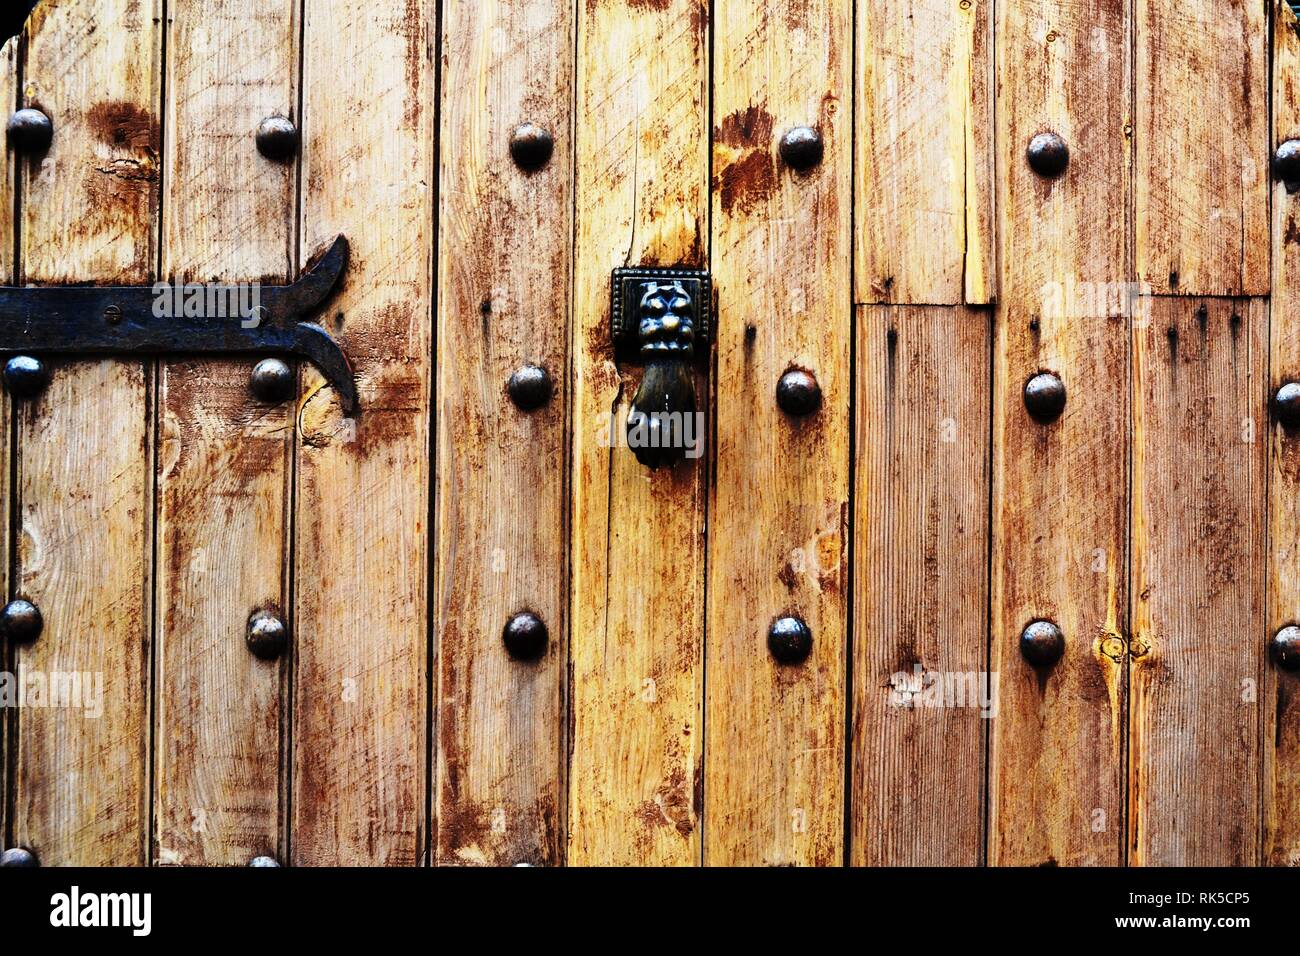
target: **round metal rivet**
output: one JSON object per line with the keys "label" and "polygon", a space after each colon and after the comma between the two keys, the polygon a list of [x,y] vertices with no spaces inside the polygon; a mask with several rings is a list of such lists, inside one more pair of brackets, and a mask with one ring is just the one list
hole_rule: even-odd
{"label": "round metal rivet", "polygon": [[1284,142],[1278,147],[1274,155],[1272,165],[1275,176],[1287,183],[1293,183],[1300,182],[1300,139],[1292,139]]}
{"label": "round metal rivet", "polygon": [[820,133],[812,127],[802,126],[790,129],[782,137],[779,144],[779,152],[783,162],[797,171],[807,171],[821,162],[824,154],[824,144]]}
{"label": "round metal rivet", "polygon": [[1025,627],[1020,638],[1020,649],[1025,660],[1036,666],[1050,666],[1056,663],[1063,654],[1065,642],[1063,633],[1056,624],[1045,620],[1035,620]]}
{"label": "round metal rivet", "polygon": [[1051,178],[1058,176],[1067,168],[1070,156],[1068,146],[1065,141],[1059,134],[1052,132],[1043,132],[1031,138],[1026,154],[1030,167],[1040,176]]}
{"label": "round metal rivet", "polygon": [[1066,389],[1061,379],[1053,373],[1041,372],[1030,378],[1024,386],[1023,398],[1025,406],[1030,416],[1043,425],[1056,420],[1064,410],[1066,402]]}
{"label": "round metal rivet", "polygon": [[822,403],[822,396],[820,388],[813,374],[801,369],[789,369],[779,379],[776,390],[777,405],[786,413],[793,416],[805,416],[819,409]]}
{"label": "round metal rivet", "polygon": [[22,847],[18,847],[5,850],[0,855],[0,867],[27,868],[34,868],[39,866],[39,861],[31,851]]}
{"label": "round metal rivet", "polygon": [[1274,636],[1271,642],[1271,650],[1273,658],[1279,668],[1289,672],[1294,672],[1300,670],[1300,627],[1293,625],[1288,625],[1280,629]]}
{"label": "round metal rivet", "polygon": [[280,656],[287,646],[287,629],[282,620],[270,611],[258,611],[249,617],[246,635],[246,643],[250,651],[258,658],[264,660],[272,660]]}
{"label": "round metal rivet", "polygon": [[38,154],[48,149],[51,144],[53,135],[53,124],[49,117],[38,109],[26,108],[17,111],[9,118],[6,131],[8,141],[13,148],[25,153]]}
{"label": "round metal rivet", "polygon": [[264,867],[269,868],[279,868],[280,864],[273,857],[264,855],[253,858],[248,865],[251,867],[260,868]]}
{"label": "round metal rivet", "polygon": [[34,642],[43,631],[43,618],[39,608],[27,600],[15,599],[7,604],[0,613],[0,629],[5,637],[18,644],[26,644]]}
{"label": "round metal rivet", "polygon": [[20,399],[28,399],[39,395],[49,384],[49,370],[43,361],[32,356],[20,355],[10,358],[5,364],[2,375],[6,390],[14,397]]}
{"label": "round metal rivet", "polygon": [[285,161],[297,154],[299,143],[299,133],[294,123],[285,116],[269,116],[258,125],[255,138],[258,151],[266,158],[277,161]]}
{"label": "round metal rivet", "polygon": [[286,401],[294,394],[295,384],[292,369],[283,361],[274,357],[259,361],[254,367],[250,376],[250,390],[258,400],[267,403],[276,404]]}
{"label": "round metal rivet", "polygon": [[513,615],[503,629],[502,637],[507,651],[512,658],[523,661],[533,661],[543,656],[548,647],[548,633],[545,624],[537,615],[525,611]]}
{"label": "round metal rivet", "polygon": [[786,616],[775,620],[769,630],[767,638],[768,649],[774,659],[781,664],[791,665],[803,663],[808,657],[812,648],[812,634],[807,625],[798,617]]}
{"label": "round metal rivet", "polygon": [[1289,429],[1300,427],[1300,383],[1290,382],[1282,385],[1276,392],[1272,403],[1275,417],[1283,426]]}
{"label": "round metal rivet", "polygon": [[514,404],[521,410],[530,411],[542,407],[552,398],[553,386],[549,373],[541,366],[530,364],[521,367],[512,374],[507,384],[507,391]]}
{"label": "round metal rivet", "polygon": [[527,170],[535,170],[547,165],[553,153],[554,141],[552,136],[546,129],[531,123],[524,123],[513,130],[510,139],[509,147],[512,158],[518,167]]}

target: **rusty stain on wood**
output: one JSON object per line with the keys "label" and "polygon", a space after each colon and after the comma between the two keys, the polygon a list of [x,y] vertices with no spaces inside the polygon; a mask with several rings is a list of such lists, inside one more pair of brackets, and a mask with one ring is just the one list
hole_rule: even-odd
{"label": "rusty stain on wood", "polygon": [[[248,387],[253,361],[177,359],[160,363],[156,530],[158,583],[154,862],[163,864],[244,865],[257,856],[283,857],[282,718],[290,655],[277,662],[259,661],[244,645],[248,617],[259,608],[277,607],[293,629],[286,588],[293,420],[292,401],[274,407],[256,402]],[[292,282],[296,197],[294,167],[265,160],[256,151],[252,132],[265,116],[297,112],[298,3],[280,0],[251,15],[239,0],[174,0],[168,10],[167,128],[180,133],[167,138],[164,162],[163,274],[173,282]],[[128,139],[140,125],[128,109],[105,113],[105,136]],[[244,50],[239,57],[211,56],[211,43],[227,32],[240,35]]]}
{"label": "rusty stain on wood", "polygon": [[[706,865],[839,865],[845,852],[843,820],[849,455],[848,442],[851,264],[849,221],[834,211],[851,207],[852,114],[837,107],[850,98],[851,17],[845,4],[816,0],[803,5],[808,35],[795,35],[769,0],[728,0],[715,6],[714,112],[723,116],[714,137],[713,275],[721,290],[717,354],[715,479],[710,485],[704,818]],[[784,613],[799,616],[813,632],[813,650],[807,661],[797,666],[777,665],[764,644],[770,622]],[[821,409],[801,420],[781,412],[775,400],[776,382],[792,366],[813,372],[824,396]],[[805,125],[818,126],[825,145],[822,163],[798,176],[776,160],[777,141],[785,129]],[[788,81],[771,84],[772,62],[784,63]]]}
{"label": "rusty stain on wood", "polygon": [[[435,618],[438,646],[438,725],[435,862],[504,865],[561,863],[564,855],[564,678],[567,671],[565,485],[572,202],[573,4],[556,0],[529,0],[498,6],[455,0],[444,7],[438,336],[438,529]],[[526,608],[539,615],[548,628],[549,647],[539,662],[513,661],[506,653],[501,632],[512,614]],[[547,166],[527,176],[513,164],[508,148],[512,129],[527,121],[550,131],[557,145]],[[556,391],[544,407],[524,413],[511,403],[504,386],[516,368],[535,363],[548,370]],[[499,37],[499,44],[484,45],[483,36]]]}
{"label": "rusty stain on wood", "polygon": [[[18,428],[18,588],[42,609],[46,628],[38,642],[15,653],[16,666],[36,672],[71,671],[101,676],[102,715],[91,720],[82,708],[27,708],[17,722],[14,841],[33,850],[44,865],[138,865],[147,861],[150,721],[151,533],[153,524],[149,387],[151,368],[136,360],[60,364],[41,399],[22,408]],[[158,120],[162,32],[152,10],[124,0],[98,3],[42,3],[25,29],[24,99],[46,103],[58,118],[58,135],[45,158],[22,164],[21,277],[31,283],[148,283],[156,273]],[[104,110],[133,117],[129,135],[104,135]],[[79,42],[90,30],[122,38],[114,44]],[[113,171],[127,167],[150,174],[120,178]],[[82,51],[72,62],[65,55],[70,46]]]}

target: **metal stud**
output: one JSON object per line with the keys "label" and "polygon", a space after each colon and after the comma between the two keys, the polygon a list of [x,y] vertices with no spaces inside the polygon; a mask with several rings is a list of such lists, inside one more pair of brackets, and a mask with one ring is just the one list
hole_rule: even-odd
{"label": "metal stud", "polygon": [[1289,672],[1300,671],[1300,627],[1293,625],[1287,625],[1279,630],[1274,636],[1271,642],[1271,650],[1273,658],[1279,668]]}
{"label": "metal stud", "polygon": [[514,129],[510,138],[509,148],[512,157],[517,166],[528,171],[538,170],[547,164],[552,156],[555,142],[549,131],[532,123],[524,123]]}
{"label": "metal stud", "polygon": [[533,661],[542,657],[547,650],[548,642],[548,633],[545,623],[534,613],[525,611],[513,615],[503,629],[502,638],[508,653],[514,659],[524,661]]}
{"label": "metal stud", "polygon": [[791,616],[784,616],[774,621],[769,630],[767,639],[768,649],[772,656],[779,664],[790,665],[800,664],[808,658],[812,648],[812,635],[810,629],[801,619]]}
{"label": "metal stud", "polygon": [[783,161],[794,170],[801,172],[809,170],[821,162],[824,154],[824,144],[820,133],[812,127],[800,126],[791,129],[782,136],[779,145],[779,152]]}
{"label": "metal stud", "polygon": [[40,154],[47,150],[52,143],[53,125],[49,117],[40,110],[32,108],[19,109],[12,114],[7,123],[6,132],[9,144],[18,151],[29,154]]}
{"label": "metal stud", "polygon": [[24,599],[16,599],[9,602],[0,613],[0,632],[14,643],[27,644],[34,642],[43,631],[43,617],[39,609],[32,603]]}
{"label": "metal stud", "polygon": [[23,847],[18,847],[4,850],[0,855],[0,868],[32,868],[39,867],[39,862],[34,853]]}
{"label": "metal stud", "polygon": [[44,362],[37,358],[25,355],[19,355],[8,359],[1,374],[6,390],[14,397],[20,399],[30,399],[40,394],[49,384],[49,371]]}
{"label": "metal stud", "polygon": [[292,371],[285,361],[275,358],[268,358],[258,362],[251,372],[249,385],[253,394],[259,401],[272,404],[280,404],[294,395],[295,385]]}
{"label": "metal stud", "polygon": [[1289,193],[1300,189],[1300,139],[1292,139],[1284,142],[1278,147],[1274,155],[1272,165],[1275,176],[1284,182]]}
{"label": "metal stud", "polygon": [[543,367],[533,364],[529,364],[517,369],[511,376],[507,384],[507,391],[512,401],[520,410],[529,411],[542,407],[551,399],[553,392],[553,385],[550,375]]}
{"label": "metal stud", "polygon": [[1036,666],[1049,667],[1055,664],[1063,654],[1065,642],[1063,633],[1057,625],[1048,620],[1035,620],[1025,627],[1020,638],[1020,650],[1026,661]]}
{"label": "metal stud", "polygon": [[299,145],[299,134],[295,124],[285,116],[274,115],[264,119],[258,126],[255,137],[258,151],[265,157],[274,161],[286,161],[296,155]]}
{"label": "metal stud", "polygon": [[280,868],[280,865],[274,857],[267,855],[262,855],[252,859],[248,865],[251,868]]}
{"label": "metal stud", "polygon": [[1068,165],[1070,157],[1068,145],[1060,135],[1054,132],[1045,132],[1034,135],[1028,146],[1026,156],[1030,166],[1037,174],[1046,178],[1054,178],[1064,172]]}
{"label": "metal stud", "polygon": [[1300,383],[1290,382],[1282,385],[1276,392],[1272,403],[1275,417],[1283,426],[1289,429],[1300,427]]}
{"label": "metal stud", "polygon": [[779,379],[776,390],[776,399],[779,407],[786,413],[793,416],[805,416],[819,409],[822,403],[822,396],[820,387],[812,373],[805,370],[792,368],[786,371]]}
{"label": "metal stud", "polygon": [[250,651],[261,660],[273,660],[280,656],[287,646],[288,633],[284,622],[272,612],[265,610],[253,612],[249,619],[246,634],[246,643]]}
{"label": "metal stud", "polygon": [[1048,372],[1040,372],[1029,379],[1024,386],[1023,397],[1025,406],[1030,416],[1040,423],[1047,424],[1056,420],[1063,412],[1066,402],[1066,389],[1061,379],[1056,374]]}

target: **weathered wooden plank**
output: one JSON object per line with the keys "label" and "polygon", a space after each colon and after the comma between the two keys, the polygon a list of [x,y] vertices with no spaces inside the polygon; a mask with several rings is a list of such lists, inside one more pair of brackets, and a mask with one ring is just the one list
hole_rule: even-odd
{"label": "weathered wooden plank", "polygon": [[[7,391],[0,389],[0,527],[3,531],[3,539],[0,543],[0,587],[7,602],[9,596],[11,525],[11,496],[12,404]],[[9,284],[16,283],[15,240],[17,167],[15,154],[7,149],[0,164],[0,207],[5,211],[0,217],[0,281]],[[5,40],[0,48],[0,116],[6,117],[17,108],[20,87],[18,67],[20,39],[16,36]],[[4,707],[0,709],[0,844],[5,844],[9,829],[9,798],[13,782],[10,771],[11,725],[10,716],[13,708]],[[14,673],[13,659],[8,643],[0,640],[0,670]]]}
{"label": "weathered wooden plank", "polygon": [[1218,0],[1212,3],[1170,3],[1165,0],[1136,0],[1135,226],[1136,274],[1156,292],[1198,295],[1257,295],[1269,292],[1267,4],[1254,0]]}
{"label": "weathered wooden plank", "polygon": [[[988,859],[993,864],[1115,864],[1122,861],[1127,546],[1129,298],[1129,151],[1123,125],[1130,98],[1130,8],[1126,0],[1091,0],[1081,3],[1015,0],[997,5],[998,228],[1001,268],[994,354],[991,638],[990,671],[999,675],[1000,710],[991,732]],[[1024,661],[1017,647],[1022,629],[1037,617],[1053,620],[1065,633],[1065,655],[1049,672]],[[1028,416],[1023,397],[1024,384],[1039,371],[1056,373],[1066,386],[1067,401],[1062,418],[1044,426]],[[1052,130],[1067,140],[1073,159],[1059,179],[1041,179],[1028,165],[1024,152],[1033,135]],[[1110,217],[1111,228],[1098,228],[1099,215]]]}
{"label": "weathered wooden plank", "polygon": [[[436,806],[438,862],[555,864],[563,860],[567,541],[565,529],[567,358],[572,226],[573,4],[559,0],[515,0],[501,5],[455,0],[443,8],[438,335],[438,537],[435,579],[439,707]],[[549,631],[549,649],[537,662],[511,660],[502,642],[502,629],[512,615],[526,609],[540,616]],[[558,145],[546,167],[529,173],[512,162],[509,146],[513,129],[527,121],[548,130]],[[516,369],[538,364],[548,372],[556,393],[544,407],[523,412],[507,396],[506,384]]]}
{"label": "weathered wooden plank", "polygon": [[1259,434],[1266,406],[1267,304],[1260,300],[1155,299],[1150,323],[1134,336],[1133,483],[1133,630],[1130,672],[1130,862],[1135,865],[1256,865],[1260,862],[1261,718],[1260,687],[1264,677],[1264,530],[1266,443]]}
{"label": "weathered wooden plank", "polygon": [[[708,231],[708,81],[707,4],[702,0],[660,0],[637,3],[596,0],[583,4],[578,29],[575,202],[576,206],[572,512],[570,863],[699,864],[701,857],[697,796],[701,766],[702,648],[704,617],[704,518],[706,459],[689,459],[670,469],[647,471],[626,447],[608,447],[611,414],[620,424],[638,385],[640,369],[616,369],[609,337],[609,271],[623,264],[704,266]],[[702,412],[709,406],[703,375],[696,377]]]}
{"label": "weathered wooden plank", "polygon": [[858,318],[858,402],[867,412],[856,417],[853,714],[851,858],[854,865],[976,865],[983,860],[984,731],[998,719],[998,684],[987,675],[989,501],[990,315],[963,307],[861,307]]}
{"label": "weathered wooden plank", "polygon": [[[851,11],[846,4],[822,0],[793,7],[777,0],[727,0],[714,6],[713,273],[719,295],[716,409],[716,480],[711,483],[705,715],[705,863],[715,865],[835,865],[843,861],[844,716],[849,440],[851,302],[849,228],[851,193]],[[814,636],[811,656],[799,665],[779,665],[766,648],[771,621],[788,614],[804,620]],[[786,415],[775,403],[776,383],[791,368],[815,375],[824,397],[821,409],[804,418]],[[780,161],[776,145],[786,129],[806,125],[818,128],[824,142],[824,160],[808,173],[797,173]]]}
{"label": "weathered wooden plank", "polygon": [[[1266,724],[1263,731],[1265,845],[1263,863],[1284,866],[1300,866],[1300,677],[1269,666],[1261,693],[1261,712]],[[1271,424],[1268,514],[1268,593],[1266,639],[1286,625],[1300,624],[1300,434]],[[1293,319],[1300,311],[1300,195],[1291,194],[1280,179],[1272,187],[1272,290],[1269,353],[1270,393],[1285,383],[1300,381],[1300,324]],[[1274,147],[1300,136],[1300,25],[1285,0],[1275,0],[1273,15],[1273,125]]]}
{"label": "weathered wooden plank", "polygon": [[864,3],[857,6],[857,112],[855,196],[856,206],[855,301],[931,304],[988,303],[995,296],[994,190],[992,64],[992,3],[987,0],[952,2],[933,0],[900,0],[888,3]]}
{"label": "weathered wooden plank", "polygon": [[[31,673],[77,672],[88,676],[91,707],[27,707],[18,720],[15,842],[33,849],[45,865],[141,864],[147,859],[152,507],[150,413],[147,384],[151,367],[137,359],[58,364],[47,392],[18,412],[18,590],[42,609],[46,628],[38,641],[17,651],[16,664]],[[156,264],[161,43],[160,3],[135,0],[106,0],[96,3],[42,3],[27,23],[23,102],[46,111],[55,124],[54,144],[43,160],[22,164],[21,275],[25,282],[48,284],[95,281],[107,284],[149,282]]]}
{"label": "weathered wooden plank", "polygon": [[[157,549],[156,719],[154,858],[162,864],[245,864],[255,855],[281,856],[281,702],[286,666],[254,658],[243,641],[249,615],[265,608],[286,615],[288,489],[293,441],[293,407],[259,404],[247,387],[253,361],[179,359],[160,363]],[[250,6],[241,0],[173,0],[168,9],[167,113],[164,175],[162,275],[174,284],[290,281],[296,246],[296,166],[261,158],[253,134],[264,117],[297,113],[298,2],[281,0]]]}
{"label": "weathered wooden plank", "polygon": [[302,369],[297,467],[295,549],[296,664],[293,699],[292,860],[300,864],[415,864],[426,850],[428,605],[427,561],[430,475],[429,411],[431,398],[435,155],[435,8],[430,0],[382,10],[363,0],[322,0],[305,6],[302,257],[322,248],[341,232],[353,248],[347,277],[327,316],[356,370],[362,408],[356,418],[344,418],[336,396],[314,369]]}

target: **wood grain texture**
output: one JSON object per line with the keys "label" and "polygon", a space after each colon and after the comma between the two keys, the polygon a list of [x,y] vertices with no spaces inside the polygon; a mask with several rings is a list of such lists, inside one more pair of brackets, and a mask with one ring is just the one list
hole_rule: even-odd
{"label": "wood grain texture", "polygon": [[[1083,3],[1014,1],[997,5],[999,238],[1001,270],[994,353],[991,638],[990,670],[999,676],[1000,711],[991,731],[988,860],[995,865],[1112,865],[1123,861],[1123,756],[1127,590],[1128,383],[1130,158],[1123,124],[1129,102],[1130,9],[1126,0],[1089,0]],[[1065,655],[1049,673],[1035,670],[1017,649],[1021,630],[1036,617],[1054,620],[1066,635]],[[1069,396],[1062,418],[1045,426],[1028,417],[1023,398],[1024,384],[1040,370],[1060,375]],[[1068,141],[1074,159],[1060,179],[1042,180],[1029,168],[1024,151],[1034,134],[1053,129]]]}
{"label": "wood grain texture", "polygon": [[[7,390],[0,389],[0,527],[3,531],[3,539],[0,543],[0,586],[7,602],[9,595],[11,528],[11,468],[13,408]],[[17,160],[14,151],[6,150],[0,162],[0,208],[5,211],[0,217],[0,282],[11,285],[17,282],[15,243]],[[0,708],[0,844],[9,845],[10,796],[14,783],[11,777],[11,730],[16,730],[16,721],[11,721],[12,707]],[[0,115],[8,114],[17,108],[20,87],[18,66],[20,41],[19,36],[5,39],[0,48]],[[0,640],[0,670],[10,673],[14,672],[13,653],[7,641]]]}
{"label": "wood grain texture", "polygon": [[988,0],[898,0],[857,5],[856,158],[855,302],[936,304],[991,302],[996,292],[992,83],[993,3]]}
{"label": "wood grain texture", "polygon": [[[578,24],[574,264],[571,679],[572,717],[569,862],[577,864],[695,865],[701,861],[698,794],[700,780],[704,596],[706,456],[651,473],[624,447],[609,447],[610,415],[620,423],[636,390],[641,369],[616,367],[609,336],[610,270],[623,264],[704,267],[708,222],[708,69],[707,4],[702,0],[660,0],[630,4],[616,0],[584,2]],[[708,391],[702,374],[696,379],[701,411],[708,413]]]}
{"label": "wood grain texture", "polygon": [[1265,426],[1268,305],[1260,300],[1156,299],[1150,324],[1134,336],[1133,483],[1133,634],[1130,670],[1130,862],[1135,865],[1256,865],[1260,862],[1261,690],[1265,675],[1264,598]]}
{"label": "wood grain texture", "polygon": [[432,363],[435,154],[435,12],[432,0],[413,0],[398,10],[380,10],[362,0],[323,0],[306,5],[304,33],[302,260],[345,233],[353,249],[347,275],[325,318],[356,369],[361,406],[356,418],[344,418],[336,396],[314,369],[304,368],[298,420],[295,549],[296,665],[293,696],[292,860],[298,864],[416,864],[427,848],[428,529],[431,458],[429,435]]}
{"label": "wood grain texture", "polygon": [[[564,693],[566,665],[566,426],[572,233],[573,4],[556,0],[515,0],[502,4],[454,0],[443,9],[438,336],[438,540],[435,578],[439,709],[436,801],[437,863],[558,864],[564,856]],[[551,640],[539,662],[514,661],[505,650],[501,631],[513,614],[528,609],[544,620]],[[510,159],[511,131],[526,121],[545,127],[558,143],[550,162],[537,172],[524,172]],[[527,364],[541,365],[550,374],[556,393],[544,407],[533,411],[518,410],[505,391],[512,372]]]}
{"label": "wood grain texture", "polygon": [[1197,295],[1255,295],[1269,292],[1268,223],[1268,81],[1267,4],[1254,0],[1219,0],[1196,3],[1170,3],[1163,0],[1135,0],[1136,115],[1135,248],[1137,275],[1157,292]]}
{"label": "wood grain texture", "polygon": [[[1261,693],[1263,763],[1265,844],[1263,863],[1280,866],[1300,866],[1300,677],[1269,665]],[[1268,490],[1267,617],[1263,640],[1269,640],[1281,627],[1300,623],[1300,434],[1270,421]],[[1272,198],[1272,290],[1269,353],[1270,396],[1285,383],[1300,381],[1300,246],[1300,195],[1289,193],[1282,180],[1274,180]],[[1284,0],[1275,0],[1273,14],[1273,147],[1300,136],[1300,24]]]}
{"label": "wood grain texture", "polygon": [[[18,721],[15,841],[32,849],[44,865],[139,865],[147,859],[152,506],[149,367],[137,359],[56,364],[50,387],[18,415],[18,591],[41,607],[46,627],[38,642],[18,650],[16,664],[31,672],[80,672],[102,691],[102,706],[25,708]],[[23,280],[32,283],[148,283],[154,273],[157,226],[161,28],[158,3],[109,0],[101,3],[42,3],[27,22],[23,100],[53,117],[55,143],[44,158],[23,164],[20,265]]]}
{"label": "wood grain texture", "polygon": [[974,866],[982,861],[986,729],[998,719],[998,684],[987,676],[989,434],[991,315],[964,307],[875,307],[859,308],[857,336],[859,414],[856,419],[854,617],[851,860],[854,865]]}
{"label": "wood grain texture", "polygon": [[[289,492],[293,429],[293,404],[265,405],[253,398],[247,383],[255,360],[176,359],[160,363],[157,547],[158,605],[156,651],[155,861],[163,864],[241,865],[258,855],[282,856],[281,705],[287,666],[257,659],[244,644],[247,621],[252,612],[268,608],[288,619],[286,592]],[[273,0],[250,7],[244,0],[172,0],[168,7],[167,124],[164,165],[162,274],[172,283],[289,282],[296,248],[296,165],[268,161],[255,148],[254,131],[267,115],[296,115],[298,63],[298,2]]]}
{"label": "wood grain texture", "polygon": [[[851,18],[847,5],[821,0],[792,7],[776,0],[727,0],[714,5],[713,276],[719,292],[716,410],[716,480],[711,483],[705,715],[705,863],[711,865],[836,865],[843,861],[844,716],[848,505],[851,307],[849,225],[851,194]],[[779,665],[765,647],[768,627],[785,614],[803,619],[813,634],[813,654],[800,665]],[[822,389],[823,407],[805,418],[787,417],[774,401],[778,379],[792,367],[813,373]],[[804,124],[818,128],[826,146],[823,161],[808,173],[796,173],[780,160],[776,147],[784,131]],[[772,73],[771,64],[783,63],[780,78]]]}

